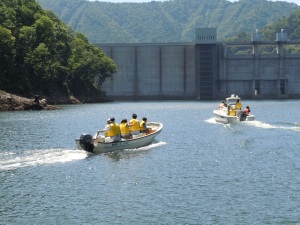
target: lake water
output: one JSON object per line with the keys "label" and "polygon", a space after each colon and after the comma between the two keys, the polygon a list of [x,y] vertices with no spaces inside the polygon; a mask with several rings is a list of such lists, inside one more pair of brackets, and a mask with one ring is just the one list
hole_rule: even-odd
{"label": "lake water", "polygon": [[[61,110],[52,111],[14,112],[0,112],[0,186],[0,224],[252,224],[300,224],[300,100],[248,101],[244,100],[243,107],[249,105],[257,121],[225,125],[214,122],[212,112],[220,103],[216,101],[124,102],[63,106]],[[132,113],[137,113],[139,119],[145,116],[150,120],[164,123],[164,128],[153,144],[142,148],[96,155],[76,150],[75,140],[82,132],[94,134],[96,130],[104,128],[107,118],[114,116],[118,122],[125,118],[130,119]]]}

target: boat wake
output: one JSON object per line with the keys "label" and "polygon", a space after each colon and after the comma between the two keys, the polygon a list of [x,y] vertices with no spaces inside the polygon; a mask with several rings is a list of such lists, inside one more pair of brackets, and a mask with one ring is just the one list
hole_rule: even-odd
{"label": "boat wake", "polygon": [[147,151],[153,148],[154,148],[166,145],[166,142],[157,142],[155,143],[155,142],[149,145],[138,148],[130,149],[125,149],[124,152],[127,151],[125,152],[140,151]]}
{"label": "boat wake", "polygon": [[265,129],[279,129],[295,131],[300,131],[300,125],[296,123],[286,123],[283,125],[273,125],[260,121],[247,121],[249,122],[244,122],[244,124],[251,126],[257,127]]}
{"label": "boat wake", "polygon": [[217,122],[216,122],[214,117],[211,118],[204,121],[211,124],[222,124]]}
{"label": "boat wake", "polygon": [[14,153],[8,152],[4,152],[0,153],[0,170],[8,170],[20,168],[25,167],[43,165],[48,164],[61,163],[84,159],[88,156],[88,153],[84,151],[73,150],[59,149],[49,149],[45,150],[30,150],[22,152]]}
{"label": "boat wake", "polygon": [[[264,129],[278,129],[289,130],[293,131],[300,132],[300,124],[298,123],[284,123],[281,125],[275,125],[269,124],[265,122],[261,121],[246,121],[244,122],[238,123],[234,123],[234,125],[241,124],[245,125],[250,126],[256,127]],[[213,117],[206,120],[204,121],[211,124],[220,124],[226,127],[233,125],[231,124],[226,124],[220,123],[215,121],[214,117]]]}
{"label": "boat wake", "polygon": [[276,126],[266,123],[262,121],[250,121],[242,123],[250,126],[252,126],[257,127],[265,129],[273,129],[277,128]]}

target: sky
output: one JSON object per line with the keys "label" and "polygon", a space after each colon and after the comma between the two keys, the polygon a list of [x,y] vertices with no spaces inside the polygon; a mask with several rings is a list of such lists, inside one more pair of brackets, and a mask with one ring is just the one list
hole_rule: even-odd
{"label": "sky", "polygon": [[[128,2],[137,2],[135,3],[144,2],[149,2],[153,0],[99,0],[97,1],[104,2],[113,2],[117,3]],[[295,3],[299,5],[300,5],[300,0],[286,0],[285,1],[286,2]],[[157,1],[165,1],[163,0],[154,0]],[[94,0],[88,0],[91,1],[96,1]],[[234,0],[229,0],[232,1],[236,1]],[[273,0],[271,1],[275,1],[277,0]],[[284,1],[285,0],[283,0],[280,1]]]}

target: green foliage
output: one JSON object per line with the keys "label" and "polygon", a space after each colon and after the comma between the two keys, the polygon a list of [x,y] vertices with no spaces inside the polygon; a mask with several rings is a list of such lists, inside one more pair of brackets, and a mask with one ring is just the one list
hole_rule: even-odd
{"label": "green foliage", "polygon": [[217,28],[219,40],[224,39],[232,36],[239,32],[251,33],[285,16],[287,17],[294,11],[300,8],[298,5],[286,2],[259,0],[241,0],[233,2],[225,0],[182,0],[154,1],[143,3],[113,3],[101,1],[73,0],[38,0],[44,8],[54,11],[66,24],[70,25],[73,29],[86,35],[91,43],[120,43],[179,42],[190,42],[194,41],[195,33],[195,28],[212,27]]}
{"label": "green foliage", "polygon": [[95,77],[99,79],[101,84],[106,78],[110,77],[110,74],[116,71],[115,67],[112,60],[104,56],[103,52],[99,49],[88,44],[87,40],[82,34],[78,34],[72,43],[73,47],[73,50],[68,61],[68,66],[69,64],[70,72],[66,82],[72,81],[71,84],[74,90],[82,88],[82,81],[85,80],[87,84],[91,84]]}
{"label": "green foliage", "polygon": [[0,53],[1,61],[4,60],[7,62],[7,59],[11,59],[12,54],[13,56],[14,50],[14,45],[15,39],[12,35],[10,30],[5,28],[0,25]]}
{"label": "green foliage", "polygon": [[[288,40],[293,41],[299,41],[300,39],[300,10],[296,10],[296,11],[292,13],[289,17],[284,17],[273,23],[266,26],[262,29],[264,40],[270,41],[274,41],[274,36],[275,38],[276,33],[280,33],[283,28],[284,32],[287,32],[288,37]],[[290,45],[285,47],[285,52],[288,53],[299,53],[300,51],[300,46],[294,45]],[[272,52],[273,52],[277,51],[273,47]]]}
{"label": "green foliage", "polygon": [[[263,41],[275,41],[276,33],[280,33],[282,29],[287,33],[288,40],[293,41],[300,41],[300,10],[296,10],[296,11],[292,13],[289,17],[283,17],[276,21],[263,27],[259,32],[261,32],[263,36]],[[240,32],[230,38],[226,38],[224,41],[230,42],[237,41],[250,41],[251,39],[250,33]],[[286,53],[300,53],[300,45],[288,45],[284,47]],[[261,47],[260,52],[262,54],[272,54],[276,53],[276,46],[264,46],[266,47]],[[238,48],[231,48],[231,53],[247,54],[250,51],[247,51],[242,47]]]}
{"label": "green foliage", "polygon": [[0,72],[1,70],[0,77],[0,84],[7,85],[9,82],[10,72],[11,66],[15,52],[15,48],[14,45],[15,39],[12,35],[10,30],[5,28],[0,25]]}
{"label": "green foliage", "polygon": [[76,95],[86,96],[90,94],[101,93],[96,82],[103,81],[117,71],[116,65],[100,49],[90,45],[86,37],[79,33],[75,32],[58,19],[52,12],[43,10],[34,0],[1,0],[0,6],[0,89],[14,93],[31,95],[37,93],[50,96],[59,93],[64,96],[67,93]]}
{"label": "green foliage", "polygon": [[296,10],[296,11],[292,13],[289,17],[284,17],[273,23],[266,26],[262,29],[263,35],[265,40],[274,40],[275,34],[282,31],[280,29],[284,29],[285,32],[287,32],[289,40],[300,40],[300,10]]}

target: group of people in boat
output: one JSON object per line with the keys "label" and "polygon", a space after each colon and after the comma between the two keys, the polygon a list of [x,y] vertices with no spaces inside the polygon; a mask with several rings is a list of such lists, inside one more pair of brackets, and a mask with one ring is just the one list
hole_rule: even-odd
{"label": "group of people in boat", "polygon": [[[247,107],[242,111],[241,112],[242,108],[242,105],[239,99],[238,98],[235,104],[236,105],[230,105],[229,110],[229,112],[228,112],[230,116],[238,116],[247,117],[249,115],[250,111],[250,107],[249,106],[245,106]],[[220,110],[221,109],[225,107],[226,107],[228,106],[224,103],[226,102],[222,102],[219,106]],[[237,113],[238,112],[240,113]]]}
{"label": "group of people in boat", "polygon": [[141,133],[150,133],[152,129],[147,127],[147,118],[145,117],[144,116],[140,122],[137,118],[137,114],[133,113],[132,118],[128,123],[127,119],[122,119],[122,120],[119,126],[119,124],[115,122],[115,118],[113,117],[107,120],[107,124],[104,129],[100,130],[97,131],[96,136],[97,137],[98,136],[100,132],[104,132],[105,140],[105,142],[112,142],[121,141],[122,137],[124,139],[132,139],[134,135],[138,135]]}

